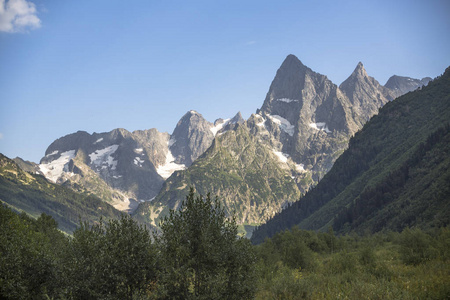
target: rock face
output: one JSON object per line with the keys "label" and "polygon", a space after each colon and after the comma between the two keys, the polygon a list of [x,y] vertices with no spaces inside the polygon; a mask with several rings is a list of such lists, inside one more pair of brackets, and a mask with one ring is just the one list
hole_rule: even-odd
{"label": "rock face", "polygon": [[364,122],[367,122],[373,115],[377,113],[379,108],[383,106],[388,102],[393,100],[395,96],[393,92],[387,88],[382,86],[372,77],[368,76],[364,68],[363,64],[359,62],[353,73],[339,86],[341,90],[349,99],[355,112],[363,118]]}
{"label": "rock face", "polygon": [[294,55],[289,55],[285,60],[278,71],[272,83],[263,105],[257,112],[262,118],[261,122],[264,122],[262,127],[273,131],[274,127],[279,127],[280,134],[273,132],[282,145],[281,150],[292,157],[296,163],[304,165],[308,171],[312,171],[312,177],[316,180],[327,172],[339,154],[345,149],[348,138],[358,130],[363,124],[363,118],[355,111],[351,102],[340,89],[323,75],[317,73],[305,66]]}
{"label": "rock face", "polygon": [[204,119],[202,115],[194,111],[190,111],[181,118],[173,132],[170,141],[170,148],[174,157],[176,162],[188,166],[190,166],[194,160],[198,158],[211,144],[211,143],[214,138],[214,133],[210,130],[214,125]]}
{"label": "rock face", "polygon": [[[91,134],[81,131],[65,136],[53,142],[48,148],[45,155],[36,169],[54,183],[64,184],[78,191],[89,191],[110,203],[120,210],[132,212],[137,207],[138,203],[152,200],[159,192],[165,180],[178,170],[182,170],[187,167],[210,147],[215,135],[230,129],[236,124],[241,124],[245,122],[239,112],[234,118],[225,120],[217,120],[215,125],[205,120],[202,115],[194,111],[189,111],[179,121],[172,135],[153,129],[130,132],[124,129],[115,129],[110,132]],[[30,164],[23,163],[24,168],[33,168]]]}
{"label": "rock face", "polygon": [[252,238],[254,243],[259,243],[281,231],[297,226],[301,229],[323,231],[331,227],[340,234],[376,232],[386,230],[401,231],[405,228],[440,228],[450,222],[450,187],[448,183],[450,176],[450,127],[448,121],[450,117],[450,66],[442,76],[434,80],[422,89],[407,94],[387,104],[351,139],[348,149],[341,155],[332,168],[314,189],[281,213],[254,231]]}
{"label": "rock face", "polygon": [[216,136],[211,147],[186,170],[175,172],[164,184],[158,196],[151,202],[144,203],[135,211],[134,216],[138,220],[155,224],[172,209],[177,209],[192,185],[200,193],[204,195],[209,192],[220,199],[228,214],[235,214],[237,222],[249,224],[260,223],[278,212],[289,203],[296,201],[301,194],[291,174],[291,169],[295,168],[295,164],[289,159],[268,146],[259,143],[258,138],[252,134],[247,124],[243,122],[235,125],[233,129]]}
{"label": "rock face", "polygon": [[385,87],[391,90],[395,98],[412,91],[427,85],[432,79],[430,77],[426,77],[420,80],[419,79],[415,79],[408,77],[404,77],[395,75],[390,77],[386,83]]}
{"label": "rock face", "polygon": [[63,183],[76,189],[82,188],[92,192],[114,205],[118,210],[133,210],[137,205],[138,201],[146,201],[156,196],[164,180],[157,172],[156,167],[163,164],[168,151],[169,134],[161,133],[154,129],[142,131],[130,132],[124,129],[116,129],[110,132],[89,134],[81,131],[68,135],[57,140],[48,147],[45,157],[41,159],[40,170],[48,179],[56,183]]}

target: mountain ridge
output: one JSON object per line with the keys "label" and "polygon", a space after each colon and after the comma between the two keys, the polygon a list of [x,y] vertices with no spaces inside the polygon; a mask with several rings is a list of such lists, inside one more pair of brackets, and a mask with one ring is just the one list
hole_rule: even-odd
{"label": "mountain ridge", "polygon": [[[416,224],[424,226],[432,226],[434,220],[430,218],[430,212],[439,213],[447,224],[450,210],[442,201],[450,197],[449,191],[442,179],[449,178],[449,142],[441,144],[437,142],[424,151],[438,131],[443,131],[441,139],[449,139],[448,121],[450,117],[450,67],[444,74],[420,90],[405,95],[387,104],[350,140],[349,147],[338,159],[333,167],[316,187],[298,201],[266,223],[254,232],[253,241],[257,243],[279,231],[298,225],[301,229],[326,230],[330,225],[339,233],[347,233],[351,230],[376,232],[380,228],[378,224],[385,224],[392,221],[390,227],[396,230]],[[440,185],[441,195],[436,197],[438,205],[428,207],[425,194],[438,195],[430,188],[433,182]],[[420,166],[426,166],[427,159],[433,161],[442,174],[431,171],[430,167],[421,171]],[[407,192],[417,188],[418,183],[423,189],[419,196]],[[436,151],[437,160],[430,157],[426,151]],[[425,182],[421,182],[421,172],[429,175]],[[371,209],[364,211],[364,205]],[[365,215],[364,220],[357,218]],[[393,216],[396,212],[400,216]]]}
{"label": "mountain ridge", "polygon": [[[80,191],[86,189],[122,210],[131,213],[140,206],[150,207],[155,199],[162,205],[164,201],[173,209],[173,195],[184,196],[166,186],[174,186],[173,179],[189,178],[196,173],[196,161],[202,159],[204,164],[209,150],[213,153],[217,142],[237,132],[252,136],[248,145],[259,145],[270,161],[269,165],[281,165],[285,179],[277,183],[281,192],[281,186],[295,184],[289,195],[304,194],[324,176],[347,146],[349,140],[378,109],[388,101],[389,90],[367,74],[362,63],[358,64],[342,89],[332,82],[324,75],[315,72],[305,65],[293,54],[287,56],[276,73],[262,106],[246,121],[239,112],[231,119],[218,119],[213,123],[206,120],[197,111],[188,111],[177,124],[172,134],[160,132],[156,129],[129,131],[119,128],[108,132],[91,134],[81,131],[57,139],[49,146],[41,160],[40,169],[48,179]],[[275,204],[267,215],[261,214],[257,217],[242,218],[243,222],[259,223],[293,200],[287,194],[280,196],[280,202]],[[252,160],[247,154],[241,157],[225,149],[221,153],[227,157],[245,161]],[[257,183],[248,187],[249,191],[244,198],[249,199],[258,194]],[[144,216],[154,215],[148,221],[155,221],[155,210],[151,213],[138,209]],[[210,176],[207,186],[221,185]],[[226,202],[235,196],[228,193],[224,197]],[[258,203],[265,203],[260,196]],[[209,167],[216,169],[210,161]],[[199,186],[199,191],[207,191]],[[234,140],[230,145],[236,145]]]}

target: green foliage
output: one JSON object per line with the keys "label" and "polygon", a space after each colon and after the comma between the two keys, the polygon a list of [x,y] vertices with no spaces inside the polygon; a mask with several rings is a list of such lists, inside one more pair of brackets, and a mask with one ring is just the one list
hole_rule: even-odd
{"label": "green foliage", "polygon": [[426,234],[422,231],[417,229],[411,230],[406,228],[402,233],[400,237],[400,256],[403,262],[407,264],[412,264],[416,265],[432,259],[432,257],[436,256],[437,252],[432,246],[432,240],[430,236]]}
{"label": "green foliage", "polygon": [[47,297],[56,297],[62,292],[59,284],[60,264],[57,254],[64,249],[65,238],[63,234],[57,231],[56,224],[45,215],[43,215],[36,221],[23,214],[17,215],[3,205],[0,206],[0,298],[5,299],[44,299]]}
{"label": "green foliage", "polygon": [[254,291],[253,276],[253,269],[254,255],[249,241],[237,237],[237,227],[234,219],[230,220],[226,218],[225,212],[217,198],[213,200],[209,193],[206,198],[195,195],[193,188],[178,211],[171,210],[170,214],[164,218],[161,224],[161,235],[155,239],[160,251],[160,260],[162,267],[162,272],[160,278],[160,297],[170,299],[247,299],[252,297]]}
{"label": "green foliage", "polygon": [[[410,247],[421,250],[415,253],[429,253],[430,249],[444,249],[448,244],[448,228],[443,228],[432,232],[425,232],[419,229],[407,230],[400,234],[391,232],[363,237],[354,235],[337,237],[333,240],[327,234],[295,229],[276,234],[273,238],[267,239],[261,244],[256,246],[258,261],[257,269],[258,279],[256,299],[447,299],[450,295],[450,289],[448,285],[450,278],[450,265],[445,254],[437,254],[430,256],[419,254],[420,262],[416,264],[405,263],[403,251],[406,244],[411,243]],[[308,247],[313,253],[312,257],[314,268],[300,268],[296,265],[286,262],[286,245],[295,245],[299,240],[303,241],[303,245],[309,245],[312,240],[333,241],[335,246],[333,251],[326,247],[316,251]]]}
{"label": "green foliage", "polygon": [[128,216],[124,216],[119,220],[111,220],[106,226],[101,223],[91,226],[84,223],[74,233],[65,262],[65,267],[69,295],[76,299],[132,299],[138,295],[146,293],[149,283],[156,279],[156,253],[151,241],[150,234],[146,228],[139,225]]}
{"label": "green foliage", "polygon": [[43,213],[36,221],[25,214],[17,214],[4,206],[0,207],[0,299],[244,299],[248,298],[263,299],[448,299],[450,295],[450,268],[449,259],[450,229],[442,228],[426,232],[419,229],[407,229],[401,233],[389,232],[361,237],[357,235],[334,237],[332,230],[324,233],[295,229],[280,233],[257,246],[252,246],[249,241],[236,236],[237,228],[233,220],[227,220],[217,200],[195,196],[192,191],[180,212],[174,212],[165,219],[165,229],[153,245],[149,232],[127,216],[105,223],[101,222],[92,226],[82,223],[71,238],[58,231],[54,220]]}

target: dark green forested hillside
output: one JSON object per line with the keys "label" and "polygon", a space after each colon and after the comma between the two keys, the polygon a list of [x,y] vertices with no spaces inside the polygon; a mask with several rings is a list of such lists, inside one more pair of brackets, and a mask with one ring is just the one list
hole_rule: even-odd
{"label": "dark green forested hillside", "polygon": [[450,68],[444,74],[430,83],[427,87],[407,94],[387,104],[350,140],[349,147],[341,156],[330,171],[315,188],[294,204],[257,229],[253,235],[253,242],[258,243],[280,231],[296,225],[304,229],[325,230],[331,226],[339,233],[358,232],[375,232],[384,229],[400,230],[406,227],[418,227],[425,228],[446,226],[450,221],[450,126]]}
{"label": "dark green forested hillside", "polygon": [[102,217],[106,219],[116,219],[120,217],[121,213],[113,207],[95,196],[88,194],[79,194],[68,188],[48,182],[43,176],[24,172],[15,162],[0,154],[0,201],[18,212],[23,211],[36,218],[42,213],[50,215],[57,221],[61,230],[70,233],[76,228],[80,221],[96,222]]}

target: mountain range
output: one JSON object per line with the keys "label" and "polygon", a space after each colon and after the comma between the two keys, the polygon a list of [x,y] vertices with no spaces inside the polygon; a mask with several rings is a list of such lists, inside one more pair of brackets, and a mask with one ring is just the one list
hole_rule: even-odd
{"label": "mountain range", "polygon": [[297,226],[302,229],[326,231],[330,228],[341,234],[356,232],[362,234],[388,230],[400,231],[405,228],[415,227],[425,229],[439,228],[449,226],[450,220],[450,67],[442,76],[430,82],[422,89],[402,96],[387,104],[350,140],[348,149],[338,158],[333,167],[316,186],[298,201],[255,230],[252,237],[253,243],[259,243],[278,232]]}
{"label": "mountain range", "polygon": [[89,133],[80,131],[57,139],[49,146],[39,164],[24,161],[18,157],[14,161],[26,171],[44,175],[49,181],[82,193],[91,193],[122,211],[126,211],[142,222],[154,224],[172,208],[177,208],[191,185],[200,193],[211,192],[222,200],[228,213],[235,213],[239,224],[259,224],[276,215],[284,208],[295,202],[321,180],[348,146],[349,141],[380,108],[397,97],[426,85],[431,79],[425,78],[420,80],[393,75],[383,87],[367,74],[362,63],[358,63],[352,74],[338,87],[324,75],[314,72],[293,55],[288,55],[278,70],[261,107],[245,121],[239,112],[233,118],[217,120],[213,123],[206,120],[197,111],[189,111],[180,120],[171,134],[152,129],[130,132],[124,129],[115,129],[106,133]]}

